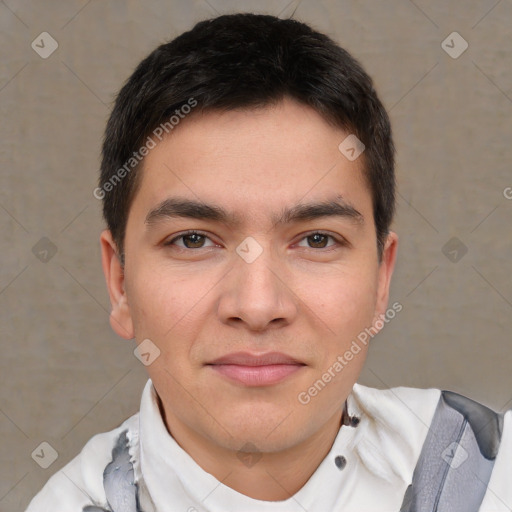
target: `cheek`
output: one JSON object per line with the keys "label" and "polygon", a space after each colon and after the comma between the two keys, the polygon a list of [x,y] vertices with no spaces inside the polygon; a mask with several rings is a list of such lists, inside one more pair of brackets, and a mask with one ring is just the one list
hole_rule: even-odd
{"label": "cheek", "polygon": [[134,278],[127,283],[127,293],[137,338],[141,336],[162,340],[172,335],[172,330],[176,327],[182,327],[189,317],[193,315],[204,293],[203,288],[198,286],[194,279],[190,277],[178,277],[176,272],[160,271],[153,266],[151,272],[137,272]]}
{"label": "cheek", "polygon": [[372,274],[365,272],[340,272],[318,279],[306,279],[298,295],[304,298],[304,302],[319,319],[323,320],[325,327],[330,329],[332,333],[345,338],[351,330],[364,328],[371,324],[376,303],[376,294],[377,286],[376,279],[372,279]]}
{"label": "cheek", "polygon": [[[331,400],[345,384],[354,382],[357,378],[364,363],[366,356],[367,346],[361,343],[357,343],[358,337],[367,328],[371,326],[374,315],[376,286],[373,280],[369,278],[367,273],[351,273],[335,279],[330,279],[323,282],[323,290],[316,288],[314,297],[310,303],[315,304],[312,308],[321,320],[320,324],[323,331],[318,347],[318,365],[316,369],[318,378],[322,378],[322,373],[330,371],[337,376],[322,400]],[[347,354],[347,359],[336,363],[338,357]],[[336,371],[340,364],[344,368],[340,371]],[[337,363],[337,367],[332,366]]]}
{"label": "cheek", "polygon": [[343,323],[347,322],[352,323],[359,327],[366,327],[370,324],[372,320],[376,302],[376,285],[365,276],[357,280],[353,280],[348,283],[345,289],[341,290],[339,300],[342,308],[342,316],[341,320]]}

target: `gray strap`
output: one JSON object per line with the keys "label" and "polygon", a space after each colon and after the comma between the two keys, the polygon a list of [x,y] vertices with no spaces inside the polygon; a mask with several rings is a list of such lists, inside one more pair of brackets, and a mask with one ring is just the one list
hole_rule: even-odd
{"label": "gray strap", "polygon": [[138,500],[138,492],[137,485],[134,481],[134,474],[133,465],[130,460],[129,445],[126,430],[119,437],[112,452],[112,461],[106,466],[103,476],[105,492],[109,506],[113,512],[140,512]]}
{"label": "gray strap", "polygon": [[109,509],[96,505],[89,505],[84,507],[82,512],[142,512],[139,504],[138,487],[134,480],[134,472],[129,451],[129,443],[127,435],[127,429],[120,434],[112,451],[112,460],[105,468],[103,475],[103,483]]}
{"label": "gray strap", "polygon": [[413,476],[412,483],[407,489],[400,512],[477,512],[483,500],[499,448],[503,426],[503,416],[464,396],[448,391],[442,391],[430,428],[422,448]]}

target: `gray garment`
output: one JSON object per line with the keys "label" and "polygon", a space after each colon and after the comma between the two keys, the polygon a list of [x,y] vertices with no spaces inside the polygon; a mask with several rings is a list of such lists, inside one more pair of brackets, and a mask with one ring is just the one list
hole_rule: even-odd
{"label": "gray garment", "polygon": [[103,483],[109,507],[106,511],[104,508],[93,506],[86,506],[82,512],[142,512],[139,504],[138,485],[134,481],[134,471],[129,450],[129,442],[127,436],[127,429],[120,434],[112,451],[112,460],[106,467],[103,474]]}
{"label": "gray garment", "polygon": [[[400,512],[477,512],[483,500],[499,448],[503,427],[503,416],[480,404],[464,396],[448,391],[442,391],[425,441],[413,474],[412,482],[406,491]],[[127,431],[122,431],[112,452],[112,461],[106,467],[103,475],[104,487],[109,506],[108,510],[97,506],[86,506],[82,512],[143,512],[139,503],[139,490],[134,478],[134,472],[128,445]],[[350,418],[352,427],[356,425],[358,419],[344,414],[344,418]]]}
{"label": "gray garment", "polygon": [[464,396],[448,391],[442,391],[437,407],[414,472],[412,482],[406,491],[400,512],[477,512],[483,500],[499,448],[503,427],[503,416]]}

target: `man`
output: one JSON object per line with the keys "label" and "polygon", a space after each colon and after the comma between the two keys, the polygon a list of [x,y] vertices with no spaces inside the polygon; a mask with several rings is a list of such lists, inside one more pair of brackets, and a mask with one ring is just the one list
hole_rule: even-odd
{"label": "man", "polygon": [[512,450],[510,414],[500,415],[456,393],[406,388],[376,390],[357,384],[371,338],[402,309],[400,303],[387,304],[397,248],[397,235],[389,229],[394,214],[394,151],[389,120],[367,74],[347,52],[303,23],[262,15],[236,14],[202,22],[173,41],[156,49],[140,64],[120,92],[106,129],[100,184],[93,194],[102,199],[108,229],[101,234],[103,266],[112,306],[111,326],[121,337],[137,340],[137,355],[147,367],[150,379],[143,392],[140,412],[112,431],[94,436],[79,455],[53,477],[31,503],[27,511],[161,511],[309,511],[511,510],[512,493],[506,477]]}

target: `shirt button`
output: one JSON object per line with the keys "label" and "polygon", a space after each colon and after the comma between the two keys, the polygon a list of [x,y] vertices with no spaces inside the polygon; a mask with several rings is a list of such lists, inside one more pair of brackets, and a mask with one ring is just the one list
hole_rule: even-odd
{"label": "shirt button", "polygon": [[345,457],[343,456],[336,456],[335,461],[335,465],[339,468],[337,469],[343,470],[346,465],[347,461]]}

